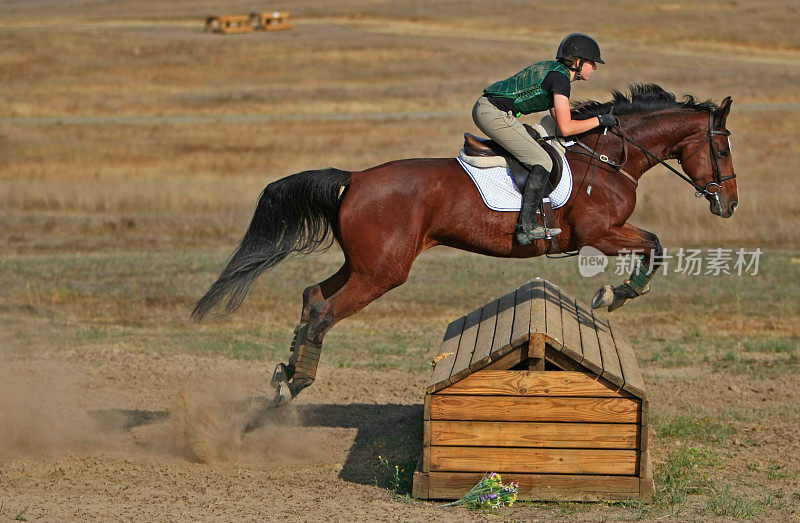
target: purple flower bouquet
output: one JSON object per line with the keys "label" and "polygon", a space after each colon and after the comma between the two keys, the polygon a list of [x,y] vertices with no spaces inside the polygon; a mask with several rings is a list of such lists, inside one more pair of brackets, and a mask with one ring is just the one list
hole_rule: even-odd
{"label": "purple flower bouquet", "polygon": [[512,506],[517,499],[518,485],[516,482],[511,482],[507,485],[503,485],[501,475],[493,472],[484,476],[472,489],[460,499],[456,501],[442,506],[447,506],[464,505],[470,508],[477,509],[492,509],[504,506]]}

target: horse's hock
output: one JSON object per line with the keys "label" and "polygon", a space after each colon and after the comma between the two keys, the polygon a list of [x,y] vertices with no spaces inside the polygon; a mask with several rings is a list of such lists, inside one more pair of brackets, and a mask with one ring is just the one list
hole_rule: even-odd
{"label": "horse's hock", "polygon": [[488,472],[501,472],[504,481],[518,481],[520,500],[567,500],[588,501],[652,497],[654,486],[648,450],[648,402],[643,380],[631,345],[615,324],[548,281],[536,279],[449,324],[445,334],[441,353],[452,353],[437,362],[425,396],[423,452],[414,476],[413,496],[424,499],[459,499]]}

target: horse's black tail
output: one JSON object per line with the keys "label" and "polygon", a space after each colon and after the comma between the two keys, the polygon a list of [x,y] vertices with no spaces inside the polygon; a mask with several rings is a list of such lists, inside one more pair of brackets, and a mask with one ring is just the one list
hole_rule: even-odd
{"label": "horse's black tail", "polygon": [[239,307],[257,277],[293,254],[304,255],[316,250],[329,248],[333,242],[332,232],[337,227],[339,206],[342,193],[350,184],[351,176],[349,172],[329,168],[321,170],[304,171],[270,183],[262,193],[250,225],[241,242],[217,280],[195,306],[191,316],[194,321],[201,321],[210,309],[226,297],[230,296],[224,308],[224,313],[231,313]]}

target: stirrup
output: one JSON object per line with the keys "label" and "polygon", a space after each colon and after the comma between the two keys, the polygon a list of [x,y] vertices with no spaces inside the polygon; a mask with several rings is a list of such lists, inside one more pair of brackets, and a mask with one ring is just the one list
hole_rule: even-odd
{"label": "stirrup", "polygon": [[533,240],[544,239],[549,239],[560,234],[563,231],[559,228],[546,228],[540,225],[529,231],[525,231],[524,227],[517,225],[516,237],[519,244],[523,246],[529,245]]}

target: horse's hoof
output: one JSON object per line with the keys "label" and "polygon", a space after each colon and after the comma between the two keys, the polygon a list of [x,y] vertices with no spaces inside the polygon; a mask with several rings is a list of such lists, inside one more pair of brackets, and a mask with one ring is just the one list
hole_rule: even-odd
{"label": "horse's hoof", "polygon": [[594,309],[605,307],[607,307],[613,304],[615,296],[614,294],[613,287],[609,285],[605,285],[597,291],[592,299],[591,306]]}
{"label": "horse's hoof", "polygon": [[630,299],[632,298],[624,298],[617,300],[608,307],[608,312],[612,312],[617,309],[625,305],[632,300]]}
{"label": "horse's hoof", "polygon": [[271,379],[271,383],[272,387],[277,388],[283,383],[288,383],[290,378],[286,366],[282,363],[278,363],[275,368]]}
{"label": "horse's hoof", "polygon": [[611,312],[625,305],[633,299],[649,291],[649,284],[643,292],[638,292],[630,286],[631,285],[627,282],[614,289],[613,293],[614,297],[613,302],[608,306],[608,311]]}
{"label": "horse's hoof", "polygon": [[287,404],[293,399],[288,382],[281,382],[276,388],[275,392],[275,396],[273,402],[275,406],[279,406]]}

